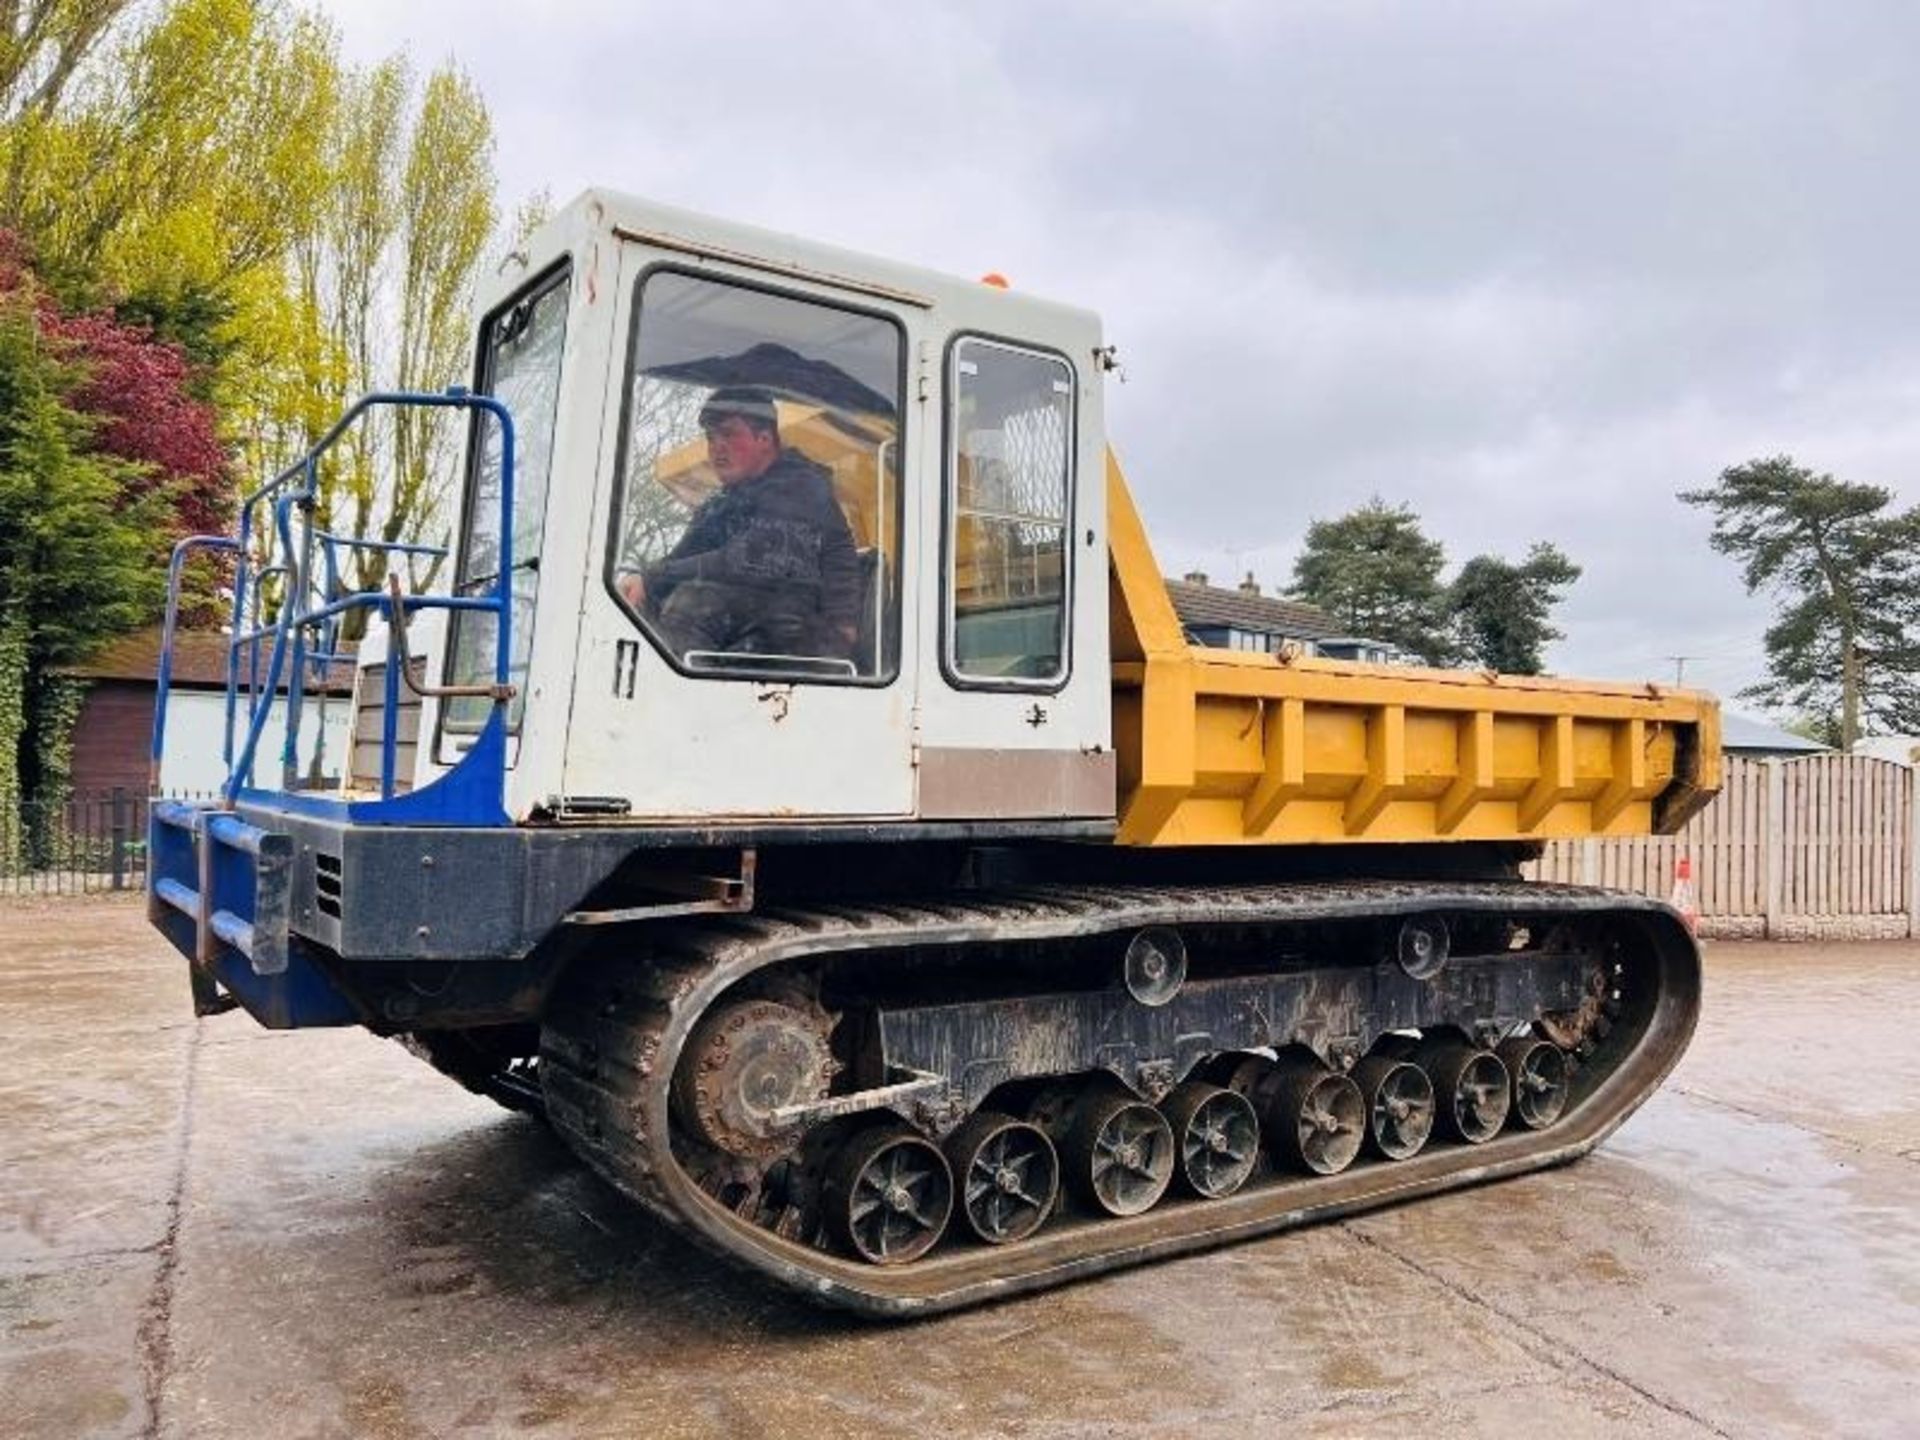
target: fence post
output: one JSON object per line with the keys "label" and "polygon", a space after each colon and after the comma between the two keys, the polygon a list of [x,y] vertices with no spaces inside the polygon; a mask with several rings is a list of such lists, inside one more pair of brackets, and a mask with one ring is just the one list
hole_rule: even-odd
{"label": "fence post", "polygon": [[1775,758],[1765,760],[1765,786],[1759,834],[1762,864],[1764,907],[1763,935],[1768,939],[1777,938],[1782,932],[1781,917],[1783,898],[1783,882],[1786,815],[1785,810],[1785,773],[1781,762]]}
{"label": "fence post", "polygon": [[1903,776],[1901,789],[1906,811],[1905,817],[1908,846],[1908,873],[1906,877],[1908,906],[1908,934],[1910,938],[1920,936],[1920,767],[1913,767]]}
{"label": "fence post", "polygon": [[129,829],[125,790],[117,785],[111,791],[111,889],[117,892],[125,888],[126,865]]}

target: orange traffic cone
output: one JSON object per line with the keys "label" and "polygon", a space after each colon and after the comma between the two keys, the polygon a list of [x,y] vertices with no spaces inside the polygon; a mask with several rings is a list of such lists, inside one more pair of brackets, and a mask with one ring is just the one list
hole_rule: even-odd
{"label": "orange traffic cone", "polygon": [[1692,865],[1690,856],[1682,856],[1677,859],[1675,880],[1670,900],[1671,906],[1680,914],[1690,933],[1698,933],[1699,909],[1692,877]]}

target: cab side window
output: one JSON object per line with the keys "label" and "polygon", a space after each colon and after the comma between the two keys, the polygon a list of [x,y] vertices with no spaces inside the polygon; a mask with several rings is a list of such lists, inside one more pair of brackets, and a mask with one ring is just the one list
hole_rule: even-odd
{"label": "cab side window", "polygon": [[1061,357],[967,336],[952,345],[948,390],[949,416],[946,665],[950,679],[961,685],[1051,688],[1064,679],[1068,669],[1069,528],[1074,422],[1072,369]]}
{"label": "cab side window", "polygon": [[[511,643],[509,681],[517,687],[508,707],[508,729],[518,732],[525,706],[541,554],[553,458],[570,292],[570,271],[564,268],[537,282],[531,292],[492,315],[483,331],[478,391],[504,401],[515,419],[517,447],[511,527]],[[492,420],[475,419],[456,594],[484,597],[499,585],[503,432]],[[447,679],[455,685],[473,685],[494,679],[498,624],[494,613],[463,609],[452,614]],[[442,713],[442,730],[454,734],[476,734],[492,712],[492,701],[478,695],[450,698]]]}

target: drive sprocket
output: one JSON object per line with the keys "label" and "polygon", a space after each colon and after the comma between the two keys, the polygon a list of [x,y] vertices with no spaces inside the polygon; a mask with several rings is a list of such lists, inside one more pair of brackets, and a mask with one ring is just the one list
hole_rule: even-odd
{"label": "drive sprocket", "polygon": [[730,1156],[757,1161],[772,1160],[791,1148],[795,1137],[793,1127],[777,1118],[781,1110],[827,1096],[835,1069],[830,1040],[830,1023],[823,1011],[757,997],[722,1004],[700,1022],[690,1037],[675,1074],[673,1096],[679,1118],[705,1143]]}

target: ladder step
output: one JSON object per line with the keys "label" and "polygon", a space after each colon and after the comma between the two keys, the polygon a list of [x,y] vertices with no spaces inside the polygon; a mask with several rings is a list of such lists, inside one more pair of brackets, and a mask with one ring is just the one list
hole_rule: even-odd
{"label": "ladder step", "polygon": [[208,825],[208,832],[217,843],[257,856],[261,853],[261,845],[266,836],[266,832],[231,815],[222,813],[215,815]]}
{"label": "ladder step", "polygon": [[254,957],[254,926],[229,910],[217,910],[211,917],[211,927],[215,936],[244,955],[251,961]]}
{"label": "ladder step", "polygon": [[198,818],[203,812],[202,807],[188,802],[173,800],[155,800],[150,807],[150,816],[155,822],[191,832],[198,828]]}
{"label": "ladder step", "polygon": [[200,911],[200,899],[198,891],[176,880],[162,877],[155,880],[152,891],[160,900],[197,921]]}

